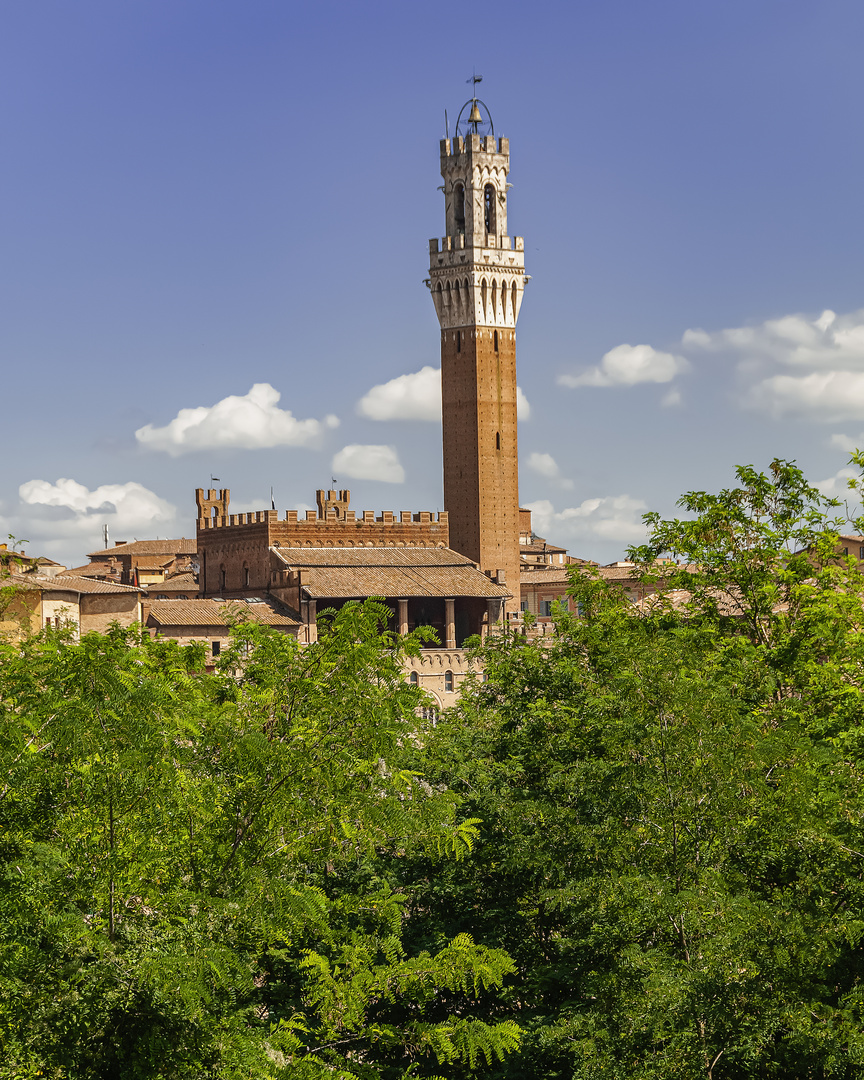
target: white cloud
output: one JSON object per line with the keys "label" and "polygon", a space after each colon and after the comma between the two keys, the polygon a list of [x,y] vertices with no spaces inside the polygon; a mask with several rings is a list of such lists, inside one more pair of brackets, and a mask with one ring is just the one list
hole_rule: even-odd
{"label": "white cloud", "polygon": [[834,421],[864,419],[864,372],[841,371],[813,372],[803,376],[776,375],[755,383],[744,402],[749,407],[758,408],[775,416],[790,415],[802,415],[825,421]]}
{"label": "white cloud", "polygon": [[524,505],[532,511],[532,521],[534,530],[553,542],[559,543],[564,540],[574,541],[609,540],[625,545],[645,540],[646,532],[641,516],[648,508],[642,500],[623,494],[616,496],[587,499],[577,506],[556,511],[550,500],[540,500]]}
{"label": "white cloud", "polygon": [[677,388],[672,388],[665,394],[661,400],[661,405],[664,407],[675,407],[682,404],[682,396],[680,392]]}
{"label": "white cloud", "polygon": [[149,424],[135,431],[136,438],[141,445],[149,449],[164,451],[173,456],[213,448],[259,449],[280,446],[303,446],[314,442],[325,429],[339,426],[338,418],[331,415],[320,421],[313,419],[297,420],[290,411],[277,408],[281,394],[269,383],[257,383],[243,396],[228,396],[214,405],[181,409],[173,420],[160,429]]}
{"label": "white cloud", "polygon": [[343,475],[351,478],[373,480],[390,483],[403,483],[406,477],[395,447],[383,445],[366,445],[352,444],[344,447],[333,456],[332,467],[335,476]]}
{"label": "white cloud", "polygon": [[631,386],[642,383],[667,383],[688,368],[688,363],[684,357],[656,350],[652,346],[645,344],[634,346],[622,344],[607,352],[602,358],[600,364],[577,375],[565,374],[558,377],[557,384],[571,388],[590,387]]}
{"label": "white cloud", "polygon": [[0,531],[4,535],[11,533],[21,540],[29,540],[28,552],[35,555],[47,555],[69,565],[81,564],[87,551],[102,548],[101,526],[108,524],[110,536],[117,539],[177,535],[177,508],[139,483],[107,484],[92,490],[72,479],[60,478],[53,484],[36,478],[20,485],[18,505],[0,518]]}
{"label": "white cloud", "polygon": [[561,476],[560,468],[554,458],[548,453],[531,452],[525,462],[527,468],[541,476],[553,482],[556,487],[569,490],[573,488],[573,481]]}
{"label": "white cloud", "polygon": [[427,365],[417,372],[399,376],[383,384],[373,386],[357,403],[356,410],[359,415],[376,421],[407,420],[441,421],[441,374],[439,369]]}
{"label": "white cloud", "polygon": [[848,436],[842,433],[833,434],[830,438],[829,443],[832,447],[839,449],[850,454],[854,451],[859,449],[864,448],[864,431],[857,436]]}
{"label": "white cloud", "polygon": [[860,471],[854,468],[845,467],[841,469],[834,475],[816,483],[815,486],[826,496],[839,499],[844,502],[848,501],[857,504],[859,500],[857,496],[849,487],[849,480],[860,478]]}
{"label": "white cloud", "polygon": [[[357,402],[356,409],[358,415],[377,421],[414,420],[440,422],[442,414],[441,387],[441,370],[427,365],[417,372],[399,376],[385,383],[374,386]],[[517,415],[519,420],[528,420],[530,416],[530,406],[521,388],[517,386]]]}
{"label": "white cloud", "polygon": [[745,361],[764,360],[799,368],[836,369],[864,369],[864,309],[841,316],[827,308],[817,319],[811,319],[801,314],[789,315],[749,327],[732,328],[709,333],[700,329],[686,331],[681,340],[685,349],[692,348],[736,353]]}
{"label": "white cloud", "polygon": [[685,350],[721,352],[738,357],[740,373],[748,385],[742,400],[744,406],[766,412],[774,416],[795,415],[821,421],[864,419],[864,308],[841,316],[827,308],[817,319],[796,313],[755,325],[709,332],[699,329],[686,331],[681,341]]}
{"label": "white cloud", "polygon": [[544,453],[533,452],[529,454],[526,465],[532,470],[542,476],[550,478],[557,478],[560,474],[560,470],[558,464],[550,454]]}

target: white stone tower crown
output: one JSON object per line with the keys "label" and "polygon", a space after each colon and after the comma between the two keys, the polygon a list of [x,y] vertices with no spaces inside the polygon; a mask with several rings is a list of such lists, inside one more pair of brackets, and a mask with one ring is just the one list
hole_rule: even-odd
{"label": "white stone tower crown", "polygon": [[468,325],[515,328],[526,280],[524,269],[524,243],[521,237],[509,237],[507,229],[507,203],[509,163],[509,139],[469,132],[440,142],[441,171],[444,181],[446,236],[430,240],[430,273],[429,284],[441,329]]}

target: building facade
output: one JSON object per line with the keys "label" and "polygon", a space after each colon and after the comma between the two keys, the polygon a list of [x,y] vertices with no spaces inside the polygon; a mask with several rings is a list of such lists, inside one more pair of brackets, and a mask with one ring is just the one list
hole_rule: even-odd
{"label": "building facade", "polygon": [[483,103],[474,98],[462,109],[469,119],[457,122],[456,135],[440,142],[440,160],[445,206],[445,237],[430,240],[429,286],[440,325],[443,431],[444,503],[449,517],[450,547],[476,562],[482,571],[510,590],[507,611],[519,610],[519,525],[517,403],[515,329],[526,281],[523,238],[509,236],[507,214],[509,141],[495,136],[491,118]]}

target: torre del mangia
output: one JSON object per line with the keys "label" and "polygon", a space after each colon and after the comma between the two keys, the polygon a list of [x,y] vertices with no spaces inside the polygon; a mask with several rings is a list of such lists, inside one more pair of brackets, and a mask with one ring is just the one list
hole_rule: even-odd
{"label": "torre del mangia", "polygon": [[449,515],[451,548],[475,561],[483,571],[512,593],[506,610],[520,610],[519,513],[515,329],[526,282],[523,238],[509,236],[507,214],[509,139],[495,136],[492,118],[484,103],[475,97],[462,107],[454,135],[440,141],[440,160],[445,206],[445,237],[430,239],[429,286],[441,329],[444,506]]}

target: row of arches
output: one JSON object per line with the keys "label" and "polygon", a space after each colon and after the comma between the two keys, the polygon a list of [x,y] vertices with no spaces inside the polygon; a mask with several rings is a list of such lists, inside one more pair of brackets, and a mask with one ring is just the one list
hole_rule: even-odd
{"label": "row of arches", "polygon": [[[483,229],[487,234],[496,235],[500,232],[498,207],[499,195],[497,186],[491,182],[486,182],[482,188],[482,198],[480,208]],[[466,196],[465,187],[462,182],[458,182],[454,185],[453,194],[453,206],[454,234],[466,234]],[[473,233],[479,232],[480,221],[474,220],[473,225]]]}
{"label": "row of arches", "polygon": [[[480,315],[483,322],[515,325],[518,308],[518,291],[516,282],[483,277],[479,284]],[[449,315],[469,321],[472,314],[470,283],[467,278],[462,280],[439,282],[436,288],[436,297],[437,305],[442,316]]]}

